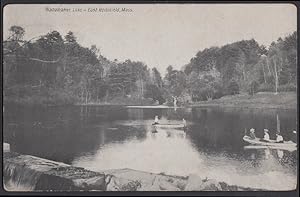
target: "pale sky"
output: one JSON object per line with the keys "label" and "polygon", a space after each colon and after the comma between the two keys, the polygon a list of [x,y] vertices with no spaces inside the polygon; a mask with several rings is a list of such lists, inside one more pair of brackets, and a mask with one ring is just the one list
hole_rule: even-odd
{"label": "pale sky", "polygon": [[[100,49],[102,55],[111,60],[117,59],[121,61],[128,59],[145,62],[150,68],[156,66],[163,74],[169,64],[178,69],[189,62],[199,50],[213,46],[220,46],[237,41],[254,38],[260,44],[268,45],[280,37],[284,37],[297,30],[297,8],[291,4],[168,4],[145,4],[141,5],[133,4],[113,5],[109,4],[103,5],[88,4],[84,5],[61,4],[27,5],[7,5],[4,9],[4,39],[7,38],[7,33],[10,26],[15,25],[22,26],[25,30],[25,40],[37,36],[42,35],[54,30],[58,31],[64,36],[68,31],[72,30],[82,46],[89,47],[94,44]],[[132,9],[132,12],[88,12],[88,8],[124,8]],[[70,8],[71,12],[52,12],[46,11],[46,7],[51,8]],[[72,12],[73,8],[87,9],[80,12]]]}

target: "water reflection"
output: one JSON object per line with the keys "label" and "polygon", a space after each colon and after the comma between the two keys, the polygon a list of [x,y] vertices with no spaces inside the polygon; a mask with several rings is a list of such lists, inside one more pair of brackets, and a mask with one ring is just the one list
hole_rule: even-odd
{"label": "water reflection", "polygon": [[[189,173],[186,167],[189,166],[195,166],[200,162],[193,163],[198,159],[197,151],[189,142],[185,137],[185,133],[182,131],[160,129],[155,133],[151,127],[144,127],[147,136],[143,139],[130,139],[125,142],[117,143],[116,142],[107,144],[97,151],[95,155],[87,155],[74,159],[73,165],[84,167],[92,170],[101,171],[106,169],[123,168],[130,168],[158,173],[162,172],[169,173],[178,173],[182,175]],[[187,156],[185,160],[179,157],[179,153]]]}
{"label": "water reflection", "polygon": [[182,138],[182,139],[186,138],[186,132],[182,130],[170,129],[164,129],[156,128],[152,128],[150,132],[147,132],[147,137],[151,137],[152,139],[165,138]]}
{"label": "water reflection", "polygon": [[278,148],[277,153],[278,156],[280,162],[281,161],[284,155],[284,154],[283,150],[279,150]]}
{"label": "water reflection", "polygon": [[[73,165],[87,168],[91,170],[98,171],[120,168],[129,168],[157,173],[163,172],[169,174],[173,174],[185,176],[194,173],[202,177],[207,177],[214,178],[225,181],[231,184],[235,184],[243,186],[262,188],[276,190],[291,188],[296,185],[296,180],[293,174],[288,169],[282,170],[280,163],[276,162],[274,157],[269,149],[265,149],[261,155],[260,151],[252,152],[251,159],[235,157],[225,152],[210,154],[203,152],[199,152],[195,146],[191,142],[184,134],[173,130],[159,130],[155,133],[148,127],[143,127],[146,131],[146,138],[138,140],[133,138],[121,143],[109,143],[100,149],[93,155],[85,155],[77,158],[73,161]],[[275,178],[279,176],[285,177],[285,181]],[[261,180],[267,181],[266,185],[261,185]]]}
{"label": "water reflection", "polygon": [[[12,151],[38,156],[75,165],[97,171],[119,168],[130,168],[157,173],[163,172],[165,173],[186,176],[194,172],[202,177],[208,177],[247,187],[256,187],[274,190],[287,189],[293,189],[296,184],[297,176],[297,153],[285,150],[258,148],[245,148],[245,144],[242,139],[246,130],[255,127],[257,137],[263,137],[263,128],[269,128],[270,136],[274,140],[277,127],[277,113],[280,120],[280,130],[285,140],[295,139],[295,134],[288,132],[296,129],[296,111],[268,110],[205,108],[150,109],[130,109],[119,107],[111,107],[81,106],[83,107],[43,108],[22,108],[6,107],[4,117],[4,141],[10,143]],[[159,116],[161,122],[174,124],[181,123],[183,118],[187,121],[188,131],[159,129],[155,133],[152,124],[155,115]],[[263,179],[264,185],[260,184]]]}
{"label": "water reflection", "polygon": [[269,159],[271,154],[269,149],[268,148],[264,150],[265,154],[265,159]]}

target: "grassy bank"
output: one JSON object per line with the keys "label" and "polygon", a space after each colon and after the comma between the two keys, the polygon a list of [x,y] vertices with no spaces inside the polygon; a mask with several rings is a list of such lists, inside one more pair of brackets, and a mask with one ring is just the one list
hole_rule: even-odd
{"label": "grassy bank", "polygon": [[[270,92],[260,92],[252,96],[247,94],[240,94],[236,95],[224,96],[219,99],[216,99],[208,101],[195,102],[187,105],[189,107],[229,107],[252,108],[275,109],[297,109],[297,96],[296,92],[281,92],[277,94]],[[94,102],[90,102],[86,103],[78,102],[79,99],[75,99],[65,94],[59,94],[59,96],[56,95],[47,97],[38,95],[33,96],[29,97],[4,97],[4,104],[30,105],[52,106],[75,105],[123,105],[142,105],[140,106],[148,105],[158,105],[151,99],[146,98],[142,99],[134,97],[129,98],[125,97],[116,97],[105,100],[107,101]]]}
{"label": "grassy bank", "polygon": [[275,94],[271,92],[260,92],[252,96],[247,94],[241,94],[221,97],[220,99],[214,99],[216,100],[197,102],[190,105],[190,106],[197,107],[230,107],[251,108],[278,109],[296,109],[297,107],[297,93],[295,92],[281,92],[277,94]]}
{"label": "grassy bank", "polygon": [[133,97],[129,98],[125,97],[115,97],[113,98],[107,99],[107,101],[93,102],[84,103],[80,102],[75,104],[78,105],[122,105],[120,106],[129,105],[143,105],[141,106],[150,105],[154,105],[154,101],[152,99],[146,98],[141,99],[139,98]]}
{"label": "grassy bank", "polygon": [[79,100],[81,99],[74,97],[74,96],[62,93],[58,93],[60,94],[46,96],[44,95],[39,94],[27,96],[19,97],[16,96],[4,97],[4,103],[8,105],[39,106],[56,106],[77,105],[131,105],[154,105],[154,101],[152,99],[146,98],[140,99],[142,98],[132,97],[130,98],[126,97],[114,97],[97,101],[93,101],[83,102]]}

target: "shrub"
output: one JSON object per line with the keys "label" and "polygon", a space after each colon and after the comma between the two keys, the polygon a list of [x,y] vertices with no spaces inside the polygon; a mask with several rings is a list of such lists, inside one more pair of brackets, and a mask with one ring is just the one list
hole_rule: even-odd
{"label": "shrub", "polygon": [[239,86],[237,82],[233,80],[231,80],[227,87],[227,94],[232,95],[238,94],[239,92]]}
{"label": "shrub", "polygon": [[274,92],[275,90],[274,86],[267,83],[262,83],[264,84],[260,84],[257,91],[260,92]]}
{"label": "shrub", "polygon": [[259,85],[257,81],[252,81],[249,86],[248,88],[248,92],[250,95],[254,95],[257,91],[258,93],[258,89]]}
{"label": "shrub", "polygon": [[145,90],[144,97],[147,98],[152,98],[155,102],[156,100],[160,103],[158,104],[161,104],[165,102],[165,99],[163,97],[163,93],[161,89],[154,85],[147,85],[146,88],[146,92]]}
{"label": "shrub", "polygon": [[297,87],[295,84],[290,83],[290,84],[281,85],[278,87],[278,91],[281,92],[283,92],[296,91]]}

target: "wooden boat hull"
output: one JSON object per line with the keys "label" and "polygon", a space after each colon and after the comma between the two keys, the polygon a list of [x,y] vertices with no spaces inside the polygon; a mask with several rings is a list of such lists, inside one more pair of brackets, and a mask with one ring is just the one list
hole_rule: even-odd
{"label": "wooden boat hull", "polygon": [[296,146],[290,147],[279,147],[273,146],[257,145],[246,145],[248,146],[244,146],[245,151],[246,150],[261,149],[273,149],[280,150],[284,150],[292,152],[297,150],[297,147]]}
{"label": "wooden boat hull", "polygon": [[150,109],[170,109],[175,108],[173,109],[181,108],[185,108],[183,107],[177,107],[171,106],[159,105],[156,105],[152,106],[124,106],[127,108],[135,108]]}
{"label": "wooden boat hull", "polygon": [[254,145],[266,146],[282,148],[287,148],[285,149],[292,148],[297,148],[297,144],[293,142],[289,141],[285,141],[284,143],[276,143],[276,141],[274,140],[270,140],[270,142],[265,142],[261,141],[258,139],[252,139],[248,136],[244,136],[243,139],[244,141]]}
{"label": "wooden boat hull", "polygon": [[157,128],[168,129],[183,129],[186,127],[182,124],[157,124],[153,126]]}

